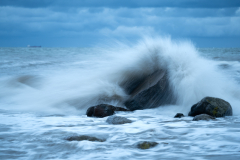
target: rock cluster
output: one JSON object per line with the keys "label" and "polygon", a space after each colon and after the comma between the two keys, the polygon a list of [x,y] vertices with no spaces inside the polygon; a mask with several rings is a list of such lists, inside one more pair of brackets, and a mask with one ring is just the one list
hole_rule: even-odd
{"label": "rock cluster", "polygon": [[[188,115],[194,117],[192,121],[198,121],[203,120],[207,121],[216,119],[216,117],[232,116],[232,108],[230,104],[226,101],[222,99],[218,98],[210,97],[205,97],[200,101],[192,106],[190,111]],[[104,117],[109,116],[106,121],[107,123],[116,125],[121,124],[132,123],[132,121],[131,120],[124,117],[117,116],[113,115],[116,111],[130,111],[127,109],[106,104],[101,104],[99,105],[93,106],[89,108],[88,109],[86,113],[88,117],[100,117],[100,118]],[[126,106],[131,110],[141,109],[145,109],[147,104],[152,102],[152,100],[156,102],[154,99],[154,96],[159,96],[159,94],[155,94],[159,91],[154,92],[156,91],[153,90],[158,89],[159,86],[155,86],[160,82],[156,82],[158,83],[149,88],[137,94],[132,100],[125,103]],[[84,140],[93,141],[104,142],[105,140],[94,137],[82,135],[83,136],[73,136],[66,139],[66,140],[71,141],[80,141]],[[155,142],[144,141],[142,142],[138,142],[136,146],[140,149],[148,149],[156,146],[159,143]],[[181,113],[177,113],[174,118],[181,118],[185,116]],[[153,96],[153,99],[149,99],[149,102],[147,102],[147,97],[149,96]],[[150,106],[150,108],[156,106],[154,105],[155,106]],[[141,95],[143,96],[141,100]],[[153,91],[153,94],[150,93]],[[131,103],[132,104],[127,104],[127,103]],[[156,105],[158,104],[160,103],[156,103]],[[163,144],[167,144],[169,143],[165,143]]]}

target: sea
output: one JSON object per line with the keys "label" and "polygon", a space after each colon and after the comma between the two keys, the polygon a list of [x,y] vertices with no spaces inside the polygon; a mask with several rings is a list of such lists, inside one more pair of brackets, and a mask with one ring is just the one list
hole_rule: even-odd
{"label": "sea", "polygon": [[[135,43],[113,42],[88,48],[34,48],[28,47],[18,48],[0,48],[0,160],[15,159],[24,160],[49,159],[60,160],[64,159],[77,160],[84,160],[95,159],[99,160],[146,159],[164,159],[169,160],[173,159],[196,160],[240,160],[240,48],[197,48],[188,40],[173,40],[169,38],[145,38]],[[113,125],[106,122],[107,117],[101,118],[86,117],[86,110],[90,107],[101,103],[105,103],[124,108],[123,102],[128,96],[119,84],[125,79],[134,74],[144,74],[163,67],[168,70],[172,93],[177,99],[175,104],[160,106],[153,109],[138,110],[131,112],[117,112],[116,115],[128,118],[134,122],[120,125]],[[215,121],[192,121],[193,117],[188,116],[191,106],[207,96],[221,98],[229,102],[233,109],[233,116],[219,118]],[[86,135],[106,140],[104,142],[88,141],[66,141],[69,136]],[[137,144],[143,141],[158,142],[157,146],[144,150],[137,148]],[[182,118],[174,118],[176,113],[182,113],[186,116]]]}

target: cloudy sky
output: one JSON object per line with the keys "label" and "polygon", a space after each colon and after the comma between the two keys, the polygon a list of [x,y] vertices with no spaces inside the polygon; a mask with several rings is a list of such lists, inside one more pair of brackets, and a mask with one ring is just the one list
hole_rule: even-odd
{"label": "cloudy sky", "polygon": [[90,47],[113,40],[131,41],[133,42],[144,36],[170,36],[174,39],[186,39],[190,40],[198,47],[240,47],[240,0],[117,0],[24,0],[0,0],[0,47],[25,47],[28,45],[41,45],[45,47]]}

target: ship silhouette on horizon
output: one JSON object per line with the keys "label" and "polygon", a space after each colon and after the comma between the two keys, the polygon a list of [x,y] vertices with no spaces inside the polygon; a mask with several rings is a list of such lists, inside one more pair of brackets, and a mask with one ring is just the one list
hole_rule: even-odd
{"label": "ship silhouette on horizon", "polygon": [[26,47],[33,48],[41,48],[41,46],[33,46],[29,45]]}

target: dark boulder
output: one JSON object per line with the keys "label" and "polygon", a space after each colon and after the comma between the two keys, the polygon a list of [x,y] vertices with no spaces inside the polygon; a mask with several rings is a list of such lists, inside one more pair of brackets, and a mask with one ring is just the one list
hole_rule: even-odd
{"label": "dark boulder", "polygon": [[89,107],[86,113],[86,115],[89,117],[97,117],[102,118],[104,117],[113,115],[115,112],[116,111],[130,111],[124,108],[119,107],[115,107],[111,105],[105,104],[100,104],[100,105]]}
{"label": "dark boulder", "polygon": [[138,148],[141,149],[148,149],[156,146],[157,145],[159,144],[156,142],[151,142],[145,141],[143,142],[139,142],[137,145]]}
{"label": "dark boulder", "polygon": [[176,118],[180,118],[184,117],[184,114],[180,113],[178,113],[173,117]]}
{"label": "dark boulder", "polygon": [[210,115],[214,117],[221,117],[228,116],[232,116],[232,108],[230,104],[224,100],[223,100],[219,98],[210,97],[206,97],[201,100],[201,101],[196,104],[194,104],[191,108],[191,110],[188,115],[191,116],[195,116],[201,114],[206,114]]}
{"label": "dark boulder", "polygon": [[217,119],[216,118],[206,114],[202,114],[195,116],[193,119],[193,121],[205,120],[206,121],[213,120]]}
{"label": "dark boulder", "polygon": [[71,141],[81,141],[85,140],[92,141],[104,142],[105,140],[94,137],[83,135],[79,136],[73,136],[66,138],[66,140]]}
{"label": "dark boulder", "polygon": [[132,123],[132,121],[124,117],[117,116],[113,115],[113,116],[108,117],[106,121],[107,123],[111,124],[115,124],[115,125],[119,124]]}
{"label": "dark boulder", "polygon": [[170,88],[170,87],[167,73],[163,70],[158,70],[149,75],[134,76],[132,79],[128,79],[121,84],[121,85],[125,90],[125,91],[129,96],[130,98],[124,102],[124,104],[128,109],[133,110],[138,110],[150,108],[155,108],[161,106],[159,105],[172,104],[176,101]]}
{"label": "dark boulder", "polygon": [[94,112],[95,108],[93,107],[89,107],[86,113],[86,114],[88,117],[92,117],[94,114]]}

